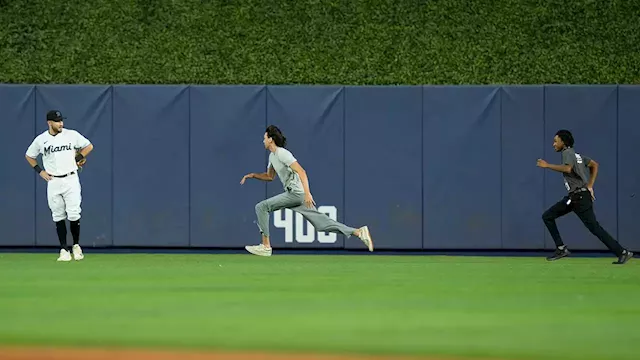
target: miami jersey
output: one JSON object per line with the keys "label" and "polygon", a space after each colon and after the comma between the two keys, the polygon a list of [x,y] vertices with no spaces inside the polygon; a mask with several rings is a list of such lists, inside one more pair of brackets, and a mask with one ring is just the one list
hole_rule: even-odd
{"label": "miami jersey", "polygon": [[52,175],[58,176],[70,173],[78,169],[75,158],[76,150],[84,148],[90,144],[89,140],[75,130],[69,129],[63,129],[61,132],[54,136],[50,134],[48,130],[42,133],[36,137],[26,151],[26,155],[35,159],[42,153],[44,170],[48,173]]}

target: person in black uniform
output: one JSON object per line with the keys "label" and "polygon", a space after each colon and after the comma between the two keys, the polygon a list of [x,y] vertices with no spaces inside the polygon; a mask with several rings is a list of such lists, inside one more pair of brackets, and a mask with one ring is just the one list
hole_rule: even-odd
{"label": "person in black uniform", "polygon": [[[543,213],[542,218],[556,245],[555,253],[546,259],[550,261],[557,260],[570,255],[569,251],[561,239],[555,220],[573,211],[580,219],[592,234],[608,247],[619,259],[612,264],[623,264],[633,257],[633,253],[623,248],[598,222],[593,210],[593,200],[595,200],[593,186],[598,173],[598,163],[592,159],[575,152],[574,147],[574,138],[569,130],[559,130],[555,135],[553,145],[555,152],[562,152],[562,165],[549,164],[541,159],[537,159],[537,166],[561,172],[563,176],[568,195]],[[590,176],[587,175],[589,168]]]}

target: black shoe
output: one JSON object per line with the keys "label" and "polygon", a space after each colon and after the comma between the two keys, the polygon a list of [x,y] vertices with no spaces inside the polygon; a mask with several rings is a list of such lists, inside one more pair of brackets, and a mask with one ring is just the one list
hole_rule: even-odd
{"label": "black shoe", "polygon": [[618,260],[612,263],[613,264],[624,264],[635,255],[631,252],[627,250],[625,250],[625,252],[620,256],[619,256]]}
{"label": "black shoe", "polygon": [[570,254],[569,250],[565,247],[564,249],[556,249],[556,250],[552,256],[547,257],[548,262],[549,261],[552,261],[557,260],[570,255]]}

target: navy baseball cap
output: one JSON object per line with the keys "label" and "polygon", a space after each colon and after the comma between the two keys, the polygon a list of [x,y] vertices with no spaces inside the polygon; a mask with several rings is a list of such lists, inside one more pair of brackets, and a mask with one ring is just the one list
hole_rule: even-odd
{"label": "navy baseball cap", "polygon": [[65,116],[64,118],[59,110],[49,110],[51,111],[47,112],[47,121],[53,121],[58,122],[63,120],[67,118]]}

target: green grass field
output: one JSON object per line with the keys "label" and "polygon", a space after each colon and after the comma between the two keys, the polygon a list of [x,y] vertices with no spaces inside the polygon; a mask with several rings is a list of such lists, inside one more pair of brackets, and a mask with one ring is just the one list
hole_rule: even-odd
{"label": "green grass field", "polygon": [[518,359],[637,359],[640,353],[640,260],[634,259],[624,266],[610,265],[614,258],[572,258],[550,263],[541,258],[404,256],[357,256],[291,255],[266,258],[244,255],[93,254],[86,248],[83,262],[56,263],[57,254],[0,254],[0,342],[5,344],[42,345],[162,347],[390,354],[455,355]]}

